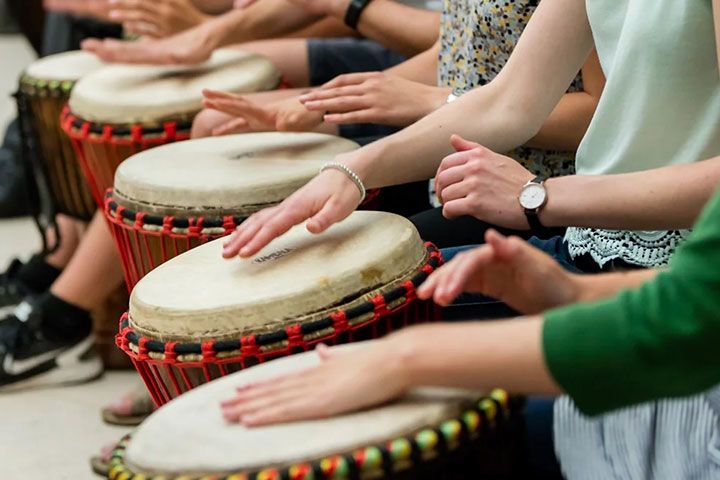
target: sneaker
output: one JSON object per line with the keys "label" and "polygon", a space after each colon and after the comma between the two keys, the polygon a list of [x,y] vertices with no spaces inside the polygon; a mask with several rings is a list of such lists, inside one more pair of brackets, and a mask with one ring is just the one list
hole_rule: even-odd
{"label": "sneaker", "polygon": [[44,335],[40,327],[42,317],[38,307],[30,301],[23,301],[10,316],[0,323],[0,392],[14,391],[23,389],[45,387],[84,382],[98,377],[102,374],[103,366],[93,347],[93,338],[91,334],[68,340],[51,340]]}
{"label": "sneaker", "polygon": [[25,286],[18,280],[18,274],[23,265],[21,261],[14,258],[5,272],[0,273],[0,318],[3,318],[10,314],[21,302],[29,292]]}

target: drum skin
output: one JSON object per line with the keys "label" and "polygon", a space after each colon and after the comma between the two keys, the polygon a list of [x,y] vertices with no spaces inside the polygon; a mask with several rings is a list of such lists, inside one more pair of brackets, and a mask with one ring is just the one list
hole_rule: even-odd
{"label": "drum skin", "polygon": [[41,168],[47,181],[56,212],[64,214],[86,221],[90,219],[97,208],[71,143],[61,126],[61,114],[75,84],[78,79],[102,67],[102,63],[97,60],[95,56],[85,52],[74,51],[43,58],[31,64],[21,77],[18,92],[23,96],[29,110],[26,119],[33,137],[29,142],[35,166]]}
{"label": "drum skin", "polygon": [[83,78],[74,89],[63,115],[63,128],[70,137],[89,181],[92,194],[98,206],[103,207],[106,190],[112,187],[115,170],[127,158],[139,152],[168,143],[189,139],[193,118],[202,108],[202,89],[207,88],[243,93],[273,89],[279,85],[280,74],[267,59],[236,50],[220,49],[203,65],[187,66],[111,65]]}
{"label": "drum skin", "polygon": [[[513,404],[505,391],[495,390],[486,395],[476,392],[450,389],[424,388],[413,390],[394,402],[357,412],[352,412],[331,418],[252,428],[227,423],[222,417],[219,402],[232,397],[236,389],[244,384],[271,379],[280,375],[291,375],[320,363],[315,352],[310,352],[253,367],[207,384],[171,402],[148,418],[112,455],[109,479],[141,479],[157,475],[167,480],[178,479],[190,480],[212,478],[262,479],[289,478],[300,480],[358,478],[470,478],[489,469],[476,462],[491,450],[486,445],[510,447],[502,444],[510,430]],[[496,457],[491,464],[496,467],[499,463]],[[361,343],[351,348],[364,348]]]}

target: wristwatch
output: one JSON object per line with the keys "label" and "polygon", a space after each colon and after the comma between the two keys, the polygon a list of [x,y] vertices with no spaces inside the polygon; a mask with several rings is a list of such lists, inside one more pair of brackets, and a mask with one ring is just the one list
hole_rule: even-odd
{"label": "wristwatch", "polygon": [[520,204],[524,211],[528,221],[529,226],[534,230],[541,230],[545,228],[540,221],[538,215],[539,211],[547,203],[547,192],[544,183],[546,179],[543,175],[538,175],[523,186],[518,198]]}
{"label": "wristwatch", "polygon": [[351,0],[346,11],[344,19],[344,23],[349,27],[356,30],[359,22],[360,16],[364,9],[367,7],[371,0]]}

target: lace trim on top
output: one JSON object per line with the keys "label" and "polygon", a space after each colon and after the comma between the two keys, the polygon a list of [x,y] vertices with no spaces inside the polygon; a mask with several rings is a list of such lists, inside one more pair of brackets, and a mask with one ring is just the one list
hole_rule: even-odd
{"label": "lace trim on top", "polygon": [[658,267],[666,265],[677,247],[688,238],[691,230],[655,231],[623,231],[572,227],[567,230],[565,238],[568,244],[569,252],[573,258],[588,253],[601,267],[606,263],[614,259],[619,259],[632,264],[647,268]]}

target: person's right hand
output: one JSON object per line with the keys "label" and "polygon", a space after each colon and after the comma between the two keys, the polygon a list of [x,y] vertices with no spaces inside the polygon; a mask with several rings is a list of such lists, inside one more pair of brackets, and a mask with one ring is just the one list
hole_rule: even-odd
{"label": "person's right hand", "polygon": [[104,21],[114,22],[110,16],[111,6],[109,0],[43,0],[43,6],[46,10],[69,14],[84,17],[92,17]]}
{"label": "person's right hand", "polygon": [[332,225],[344,219],[356,209],[361,200],[357,186],[342,172],[330,169],[321,173],[278,205],[255,213],[242,223],[235,232],[224,241],[223,258],[239,256],[245,258],[254,255],[273,240],[286,232],[292,227],[307,220],[306,228],[310,232],[316,234],[323,232]]}
{"label": "person's right hand", "polygon": [[189,0],[109,0],[112,9],[109,14],[111,20],[122,24],[126,33],[161,38],[187,30],[200,24],[210,17],[202,12]]}
{"label": "person's right hand", "polygon": [[422,299],[432,299],[440,305],[448,305],[463,292],[483,294],[501,300],[516,310],[528,314],[543,312],[548,309],[578,301],[581,288],[578,281],[579,275],[572,274],[563,269],[553,258],[518,237],[506,237],[493,230],[486,232],[486,245],[460,253],[449,262],[434,272],[430,276],[418,289],[418,297]]}
{"label": "person's right hand", "polygon": [[86,39],[81,43],[82,49],[96,54],[102,61],[109,62],[159,65],[180,64],[194,64],[201,63],[209,59],[215,47],[211,22],[206,22],[181,33],[160,39],[144,39],[137,41],[125,41],[113,39]]}

